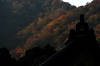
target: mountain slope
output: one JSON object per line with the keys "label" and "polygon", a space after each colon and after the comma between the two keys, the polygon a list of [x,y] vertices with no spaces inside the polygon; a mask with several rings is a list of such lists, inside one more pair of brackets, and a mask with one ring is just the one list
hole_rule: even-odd
{"label": "mountain slope", "polygon": [[[39,31],[40,29],[41,31],[41,28],[49,22],[55,19],[64,14],[68,11],[77,7],[73,6],[70,5],[72,4],[62,2],[61,0],[41,0],[43,1],[37,0],[8,0],[10,1],[6,0],[1,0],[0,3],[0,29],[1,33],[0,31],[0,40],[1,46],[5,46],[6,47],[10,50],[12,50],[16,48],[18,44],[19,45],[21,42],[21,40],[20,39],[16,39],[16,36],[15,35],[19,32],[24,29],[26,29],[26,27],[32,23],[37,24],[37,22],[40,26],[34,28]],[[30,31],[29,33],[31,34]]]}
{"label": "mountain slope", "polygon": [[[9,48],[11,48],[12,45],[14,47],[11,49],[9,49],[14,51],[11,51],[12,57],[14,57],[18,58],[24,55],[25,51],[36,46],[44,47],[47,43],[48,44],[52,45],[55,49],[59,50],[60,49],[64,46],[64,42],[66,42],[68,37],[69,32],[70,30],[75,28],[75,26],[79,20],[79,16],[80,14],[84,14],[85,16],[85,21],[89,24],[90,28],[94,28],[97,38],[98,42],[100,42],[100,23],[99,25],[100,17],[100,2],[99,0],[95,0],[90,3],[86,3],[88,4],[84,6],[81,6],[77,8],[75,6],[71,6],[71,4],[63,2],[60,0],[41,0],[43,1],[37,0],[24,0],[26,1],[20,0],[11,0],[10,2],[11,6],[8,8],[12,8],[11,9],[10,13],[11,11],[12,16],[9,17],[11,21],[6,24],[3,24],[9,26],[11,30],[11,32],[9,32],[7,27],[5,30],[6,30],[5,32],[7,33],[7,30],[9,34],[10,33],[15,30],[16,32],[10,35],[13,35],[1,44],[3,44]],[[1,36],[4,32],[1,31],[2,32]],[[12,27],[13,29],[13,30],[11,29]],[[12,25],[13,27],[10,26]],[[17,29],[19,30],[16,30]],[[13,50],[14,49],[16,50]]]}
{"label": "mountain slope", "polygon": [[[98,38],[100,33],[98,27],[99,27],[98,23],[99,25],[99,10],[100,12],[99,8],[100,4],[99,6],[99,2],[100,1],[96,0],[92,2],[87,4],[86,6],[81,6],[72,10],[71,10],[67,12],[65,13],[67,14],[62,15],[59,17],[50,21],[48,20],[49,21],[45,21],[44,22],[45,18],[44,19],[40,18],[38,20],[36,23],[33,23],[28,26],[26,26],[28,27],[18,33],[17,34],[16,36],[22,40],[24,39],[22,38],[26,39],[24,43],[20,44],[21,49],[24,50],[31,48],[38,45],[39,46],[43,47],[44,46],[47,44],[51,44],[52,46],[56,48],[60,46],[61,48],[64,44],[64,43],[67,39],[69,31],[70,30],[75,27],[75,25],[78,21],[79,23],[79,15],[81,14],[85,14],[85,19],[88,23],[90,26],[90,28],[94,27],[96,34],[97,38],[100,39]],[[17,51],[16,49],[15,53]],[[98,5],[96,6],[93,5]],[[46,22],[48,23],[45,23]]]}

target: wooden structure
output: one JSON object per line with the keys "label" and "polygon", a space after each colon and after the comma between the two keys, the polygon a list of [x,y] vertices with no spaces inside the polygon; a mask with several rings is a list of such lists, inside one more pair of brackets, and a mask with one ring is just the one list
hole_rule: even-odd
{"label": "wooden structure", "polygon": [[99,45],[96,40],[96,38],[94,34],[94,30],[92,29],[89,30],[88,24],[85,22],[84,21],[84,15],[80,15],[80,21],[76,26],[76,30],[71,29],[73,30],[71,30],[69,35],[69,39],[64,48],[56,53],[44,62],[41,64],[39,65],[42,66],[100,66],[100,50]]}

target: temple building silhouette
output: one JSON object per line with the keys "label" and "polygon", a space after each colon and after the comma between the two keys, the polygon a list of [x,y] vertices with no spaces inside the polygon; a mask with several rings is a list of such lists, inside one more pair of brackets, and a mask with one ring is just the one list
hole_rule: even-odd
{"label": "temple building silhouette", "polygon": [[42,66],[100,66],[100,50],[99,45],[96,40],[95,33],[94,35],[94,31],[93,29],[89,29],[89,27],[87,23],[85,22],[84,21],[84,16],[82,13],[80,16],[80,22],[77,23],[75,31],[74,29],[70,30],[70,33],[68,38],[69,38],[67,42],[67,44],[66,42],[64,48],[63,48],[59,51],[53,55],[48,59],[41,64],[39,65]]}

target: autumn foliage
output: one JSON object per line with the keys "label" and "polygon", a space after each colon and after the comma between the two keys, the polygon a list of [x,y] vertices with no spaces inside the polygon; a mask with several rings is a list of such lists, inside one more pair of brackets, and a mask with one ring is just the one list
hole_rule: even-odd
{"label": "autumn foliage", "polygon": [[10,51],[11,55],[16,58],[17,58],[21,57],[25,55],[25,51],[34,47],[38,46],[43,47],[48,44],[52,45],[55,49],[58,49],[63,47],[65,42],[67,41],[69,32],[71,29],[75,29],[75,25],[79,22],[79,16],[80,14],[84,14],[85,16],[85,20],[89,25],[89,27],[94,29],[98,42],[100,42],[100,23],[99,25],[100,19],[100,1],[98,0],[94,0],[90,3],[86,3],[88,4],[84,6],[81,6],[77,8],[76,7],[71,5],[71,4],[67,2],[63,2],[62,0],[8,0],[1,0],[0,3],[0,42],[1,46],[7,47]]}

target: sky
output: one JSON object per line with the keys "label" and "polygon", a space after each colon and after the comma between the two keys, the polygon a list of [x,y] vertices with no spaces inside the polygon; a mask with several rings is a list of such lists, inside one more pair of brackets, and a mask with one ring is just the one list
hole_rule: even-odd
{"label": "sky", "polygon": [[68,2],[72,5],[76,5],[74,6],[78,7],[82,5],[84,5],[82,6],[86,5],[87,2],[92,2],[94,0],[63,0],[64,2]]}

